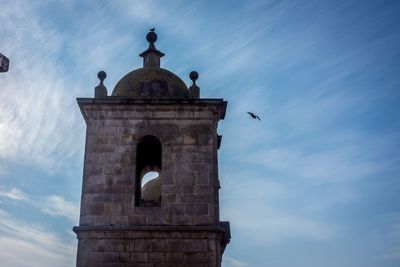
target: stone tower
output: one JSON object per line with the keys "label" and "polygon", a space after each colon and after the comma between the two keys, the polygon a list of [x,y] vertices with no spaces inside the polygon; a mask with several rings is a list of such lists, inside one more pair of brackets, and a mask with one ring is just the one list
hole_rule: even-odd
{"label": "stone tower", "polygon": [[[78,226],[74,228],[78,241],[77,267],[103,266],[220,266],[222,254],[230,238],[229,222],[220,222],[219,213],[219,187],[217,152],[221,139],[217,132],[218,121],[224,118],[227,102],[220,99],[204,99],[199,97],[199,87],[195,84],[199,74],[191,72],[190,77],[193,82],[189,89],[177,75],[160,67],[160,58],[165,55],[153,45],[158,38],[153,29],[145,36],[150,46],[140,55],[143,59],[143,67],[128,73],[116,85],[110,97],[102,81],[107,77],[104,71],[99,73],[100,84],[95,89],[95,98],[78,98],[77,101],[87,125],[80,221]],[[146,182],[143,178],[149,173],[158,173],[158,177]]]}

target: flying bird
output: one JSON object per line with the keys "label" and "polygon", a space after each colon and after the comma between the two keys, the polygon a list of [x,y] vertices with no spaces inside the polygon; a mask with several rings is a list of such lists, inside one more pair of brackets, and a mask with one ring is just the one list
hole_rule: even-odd
{"label": "flying bird", "polygon": [[152,32],[156,31],[155,30],[155,27],[154,27],[149,30]]}
{"label": "flying bird", "polygon": [[251,112],[246,112],[254,119],[259,119],[257,120],[261,121],[260,117],[255,114]]}

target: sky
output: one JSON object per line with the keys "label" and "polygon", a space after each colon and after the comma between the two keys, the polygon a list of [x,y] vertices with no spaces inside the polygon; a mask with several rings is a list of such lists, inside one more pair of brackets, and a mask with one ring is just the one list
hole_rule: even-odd
{"label": "sky", "polygon": [[[400,1],[299,1],[236,0],[196,1],[115,0],[111,1],[48,1],[0,0],[0,51],[10,59],[10,70],[0,74],[0,230],[0,258],[3,266],[74,266],[77,242],[72,227],[78,223],[86,126],[76,103],[76,97],[91,97],[98,82],[97,71],[107,71],[105,83],[110,93],[118,80],[131,70],[141,67],[143,61],[138,55],[148,47],[144,35],[154,26],[158,35],[157,48],[166,54],[161,66],[179,75],[189,85],[188,73],[195,69],[199,74],[198,82],[202,97],[223,98],[228,101],[227,115],[217,130],[223,136],[219,157],[221,219],[231,221],[232,239],[223,256],[223,267],[338,267],[400,267],[400,72]],[[246,111],[257,113],[261,121],[251,119]]]}

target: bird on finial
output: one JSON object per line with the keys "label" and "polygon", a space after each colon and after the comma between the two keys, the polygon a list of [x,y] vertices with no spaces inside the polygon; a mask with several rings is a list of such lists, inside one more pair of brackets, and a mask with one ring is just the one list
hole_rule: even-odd
{"label": "bird on finial", "polygon": [[259,119],[257,120],[261,121],[260,117],[255,114],[252,112],[246,112],[254,119]]}
{"label": "bird on finial", "polygon": [[150,29],[151,32],[155,32],[155,27],[154,27]]}

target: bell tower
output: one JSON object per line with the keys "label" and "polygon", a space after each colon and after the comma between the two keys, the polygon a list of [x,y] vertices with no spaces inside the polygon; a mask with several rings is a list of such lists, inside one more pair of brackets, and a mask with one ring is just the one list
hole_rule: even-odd
{"label": "bell tower", "polygon": [[200,98],[200,88],[195,84],[198,77],[197,71],[189,73],[193,84],[188,88],[177,75],[160,67],[161,58],[165,55],[154,47],[158,37],[152,28],[146,37],[150,47],[140,55],[143,59],[143,67],[132,71],[125,75],[116,85],[110,97],[103,82],[106,77],[106,72],[99,72],[100,83],[95,89],[94,98],[78,98],[77,101],[87,126],[80,219],[79,226],[73,227],[78,239],[77,267],[103,266],[221,266],[222,253],[230,239],[229,222],[221,222],[219,216],[219,187],[217,151],[222,138],[217,133],[218,121],[224,118],[227,102],[222,99],[212,99]]}

